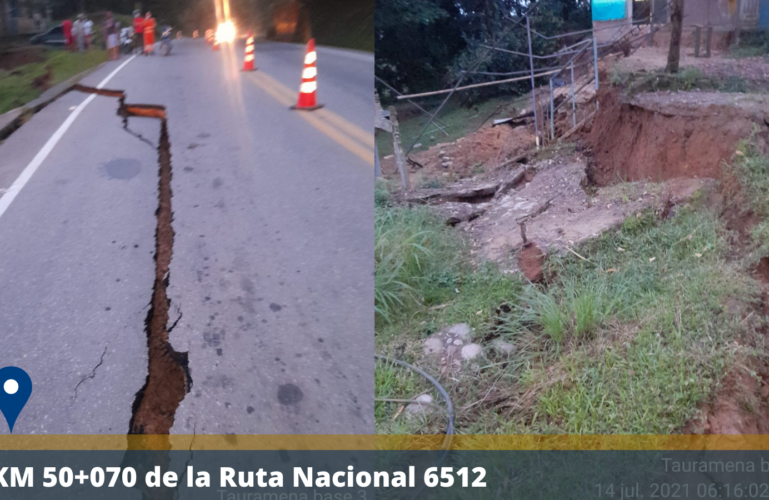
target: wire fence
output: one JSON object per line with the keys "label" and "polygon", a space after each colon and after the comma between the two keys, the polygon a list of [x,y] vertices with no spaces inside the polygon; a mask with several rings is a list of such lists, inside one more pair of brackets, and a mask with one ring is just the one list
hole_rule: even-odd
{"label": "wire fence", "polygon": [[[532,28],[530,17],[539,3],[534,1],[526,14],[516,18],[505,17],[511,23],[493,45],[485,44],[479,46],[485,51],[472,67],[460,72],[454,85],[449,88],[407,95],[402,94],[378,77],[378,81],[395,93],[397,100],[408,102],[428,116],[428,121],[406,150],[407,157],[429,129],[431,134],[437,129],[445,134],[445,125],[437,118],[449,99],[458,92],[528,81],[530,88],[530,96],[524,95],[512,100],[510,104],[531,99],[532,111],[521,114],[531,113],[537,147],[570,136],[598,110],[599,105],[595,97],[599,87],[599,61],[611,54],[622,52],[626,55],[643,45],[653,45],[655,34],[667,27],[670,14],[669,0],[650,0],[644,4],[649,8],[636,10],[628,24],[597,26],[587,29],[553,35],[545,35]],[[710,57],[713,32],[732,33],[726,38],[730,44],[739,43],[740,31],[745,37],[758,30],[758,0],[738,0],[738,15],[717,24],[709,13],[704,25],[695,22],[703,18],[702,13],[695,11],[684,15],[684,33],[694,39],[695,57]],[[501,52],[528,62],[528,68],[508,71],[483,71],[479,68],[494,52]],[[532,36],[550,41],[567,39],[569,44],[550,54],[533,54]],[[514,29],[526,29],[527,52],[510,50],[501,46]],[[462,85],[467,75],[474,75],[505,78]],[[596,38],[603,30],[616,30],[613,36]],[[424,109],[436,104],[437,108],[432,113]],[[763,42],[769,47],[769,32]],[[535,61],[547,65],[535,67]]]}

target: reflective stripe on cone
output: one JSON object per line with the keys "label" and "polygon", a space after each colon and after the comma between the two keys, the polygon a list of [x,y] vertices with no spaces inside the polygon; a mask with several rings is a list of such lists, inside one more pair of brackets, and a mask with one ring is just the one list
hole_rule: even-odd
{"label": "reflective stripe on cone", "polygon": [[254,38],[250,31],[249,33],[246,42],[245,56],[244,60],[243,71],[255,71],[256,69],[254,66]]}
{"label": "reflective stripe on cone", "polygon": [[304,67],[302,73],[302,81],[300,86],[297,104],[290,109],[305,110],[314,110],[322,107],[323,105],[317,103],[317,68],[316,66],[317,56],[314,39],[310,39],[307,45],[306,54],[304,60]]}

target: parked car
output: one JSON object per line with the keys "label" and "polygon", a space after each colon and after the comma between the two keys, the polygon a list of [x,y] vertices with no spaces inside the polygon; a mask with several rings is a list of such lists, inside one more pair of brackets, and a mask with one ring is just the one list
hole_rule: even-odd
{"label": "parked car", "polygon": [[57,25],[45,32],[31,37],[30,42],[32,44],[40,44],[54,46],[62,46],[66,45],[63,29],[62,25]]}

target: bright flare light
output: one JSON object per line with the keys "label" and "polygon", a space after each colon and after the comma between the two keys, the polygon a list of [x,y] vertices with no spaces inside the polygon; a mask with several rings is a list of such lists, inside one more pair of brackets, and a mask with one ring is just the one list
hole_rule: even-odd
{"label": "bright flare light", "polygon": [[232,43],[236,36],[236,30],[234,24],[230,21],[226,21],[218,25],[216,33],[216,38],[217,42],[222,43]]}

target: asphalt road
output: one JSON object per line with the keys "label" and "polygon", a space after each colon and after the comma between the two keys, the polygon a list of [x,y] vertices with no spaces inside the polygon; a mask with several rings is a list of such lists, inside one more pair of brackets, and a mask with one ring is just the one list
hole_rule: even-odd
{"label": "asphalt road", "polygon": [[[172,433],[193,434],[373,433],[373,99],[373,55],[333,49],[318,48],[318,98],[326,107],[320,112],[306,113],[287,109],[299,86],[304,47],[260,42],[256,49],[257,73],[242,73],[242,43],[214,52],[201,40],[176,41],[170,56],[135,57],[102,86],[127,92],[127,102],[166,105],[173,167],[174,252],[170,267],[171,331],[173,349],[188,352],[192,388],[178,408]],[[158,121],[132,117],[124,131],[114,98],[70,92],[41,111],[0,146],[0,194],[0,230],[0,366],[15,365],[27,370],[33,381],[33,394],[17,422],[13,433],[124,434],[128,430],[134,398],[147,377],[147,342],[144,324],[152,292],[158,181],[157,159]],[[81,83],[96,86],[129,58],[98,69]],[[50,147],[57,130],[61,139]],[[30,177],[30,164],[40,164]],[[29,179],[18,191],[20,177]]]}

